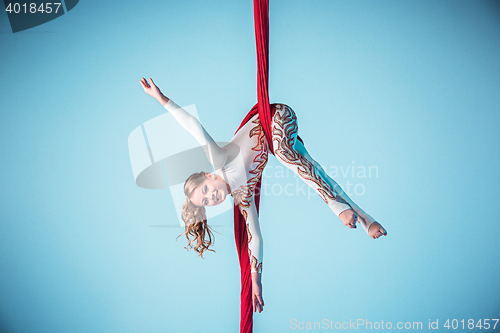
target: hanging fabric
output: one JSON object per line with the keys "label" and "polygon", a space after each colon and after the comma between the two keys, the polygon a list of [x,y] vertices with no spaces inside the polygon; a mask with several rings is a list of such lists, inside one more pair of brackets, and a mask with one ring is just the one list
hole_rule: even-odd
{"label": "hanging fabric", "polygon": [[[269,104],[268,86],[269,60],[269,7],[268,0],[254,0],[254,19],[257,57],[257,90],[258,102],[250,111],[244,119],[236,132],[245,124],[257,113],[269,146],[269,151],[274,155],[272,144],[272,131],[271,127],[273,112],[272,114],[273,106]],[[239,259],[241,275],[241,306],[240,333],[251,333],[253,324],[252,287],[248,249],[248,241],[245,220],[237,205],[234,208],[234,225],[236,245]],[[254,192],[254,200],[258,214],[259,212],[261,178],[256,185]],[[302,142],[301,137],[296,138]]]}
{"label": "hanging fabric", "polygon": [[[269,103],[268,90],[268,70],[269,36],[268,0],[254,0],[254,18],[257,56],[257,85],[258,103],[246,116],[238,130],[257,112],[265,134],[268,143],[272,143],[271,138],[271,124],[272,116]],[[236,245],[239,259],[241,275],[241,304],[240,333],[252,333],[253,327],[252,286],[248,248],[248,241],[245,220],[236,204],[234,210],[234,225]],[[260,179],[255,188],[254,200],[257,210],[257,214],[259,211],[261,181]],[[269,144],[271,152],[273,144]]]}

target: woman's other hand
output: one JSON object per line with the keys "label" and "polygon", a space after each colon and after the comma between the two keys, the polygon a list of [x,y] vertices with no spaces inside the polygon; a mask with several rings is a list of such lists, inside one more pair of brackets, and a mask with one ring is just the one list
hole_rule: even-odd
{"label": "woman's other hand", "polygon": [[260,281],[260,275],[258,279],[254,278],[254,274],[257,275],[257,273],[252,273],[252,302],[253,310],[254,312],[258,311],[260,314],[263,310],[264,302],[262,296],[262,285]]}
{"label": "woman's other hand", "polygon": [[151,96],[158,100],[162,105],[164,105],[168,102],[168,98],[164,96],[160,90],[155,84],[152,79],[152,78],[149,79],[149,83],[144,77],[140,80],[141,85],[146,93]]}

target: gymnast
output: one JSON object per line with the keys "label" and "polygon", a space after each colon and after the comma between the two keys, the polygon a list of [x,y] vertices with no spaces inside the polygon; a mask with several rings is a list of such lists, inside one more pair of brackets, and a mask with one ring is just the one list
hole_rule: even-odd
{"label": "gymnast", "polygon": [[388,234],[385,229],[351,200],[342,189],[309,154],[298,136],[298,126],[295,112],[286,104],[272,104],[272,143],[267,141],[257,113],[245,123],[226,146],[219,147],[198,120],[165,96],[151,79],[142,78],[140,82],[145,92],[160,102],[172,115],[198,142],[205,150],[207,156],[215,171],[211,173],[202,172],[193,174],[185,181],[184,190],[186,201],[183,207],[182,218],[185,224],[185,235],[188,241],[188,249],[192,248],[202,256],[205,251],[213,251],[210,247],[214,236],[207,223],[205,206],[220,205],[230,194],[246,221],[252,285],[252,304],[254,312],[263,310],[261,275],[262,271],[263,245],[254,198],[257,184],[267,163],[270,144],[277,159],[285,166],[291,170],[309,186],[312,187],[347,227],[355,229],[358,222],[372,239]]}

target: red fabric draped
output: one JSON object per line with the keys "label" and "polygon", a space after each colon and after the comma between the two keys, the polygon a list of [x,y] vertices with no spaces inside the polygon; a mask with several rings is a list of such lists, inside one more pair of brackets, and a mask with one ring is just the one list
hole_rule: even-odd
{"label": "red fabric draped", "polygon": [[[255,33],[257,57],[257,92],[258,102],[249,112],[241,124],[239,129],[251,118],[258,112],[260,121],[263,127],[264,133],[268,142],[271,143],[272,133],[271,126],[272,114],[269,102],[268,87],[269,59],[269,33],[268,0],[254,0],[254,15]],[[272,153],[272,145],[270,143],[270,151]]]}
{"label": "red fabric draped", "polygon": [[[258,111],[259,117],[266,137],[269,143],[271,143],[271,121],[272,117],[269,103],[268,90],[268,70],[269,36],[268,0],[254,0],[254,16],[257,57],[257,70],[258,74],[257,81],[258,104],[249,112],[238,130]],[[251,333],[253,329],[252,285],[250,269],[250,263],[248,251],[248,241],[245,220],[240,211],[238,205],[234,206],[234,225],[236,246],[237,248],[241,273],[241,306],[240,333]],[[259,209],[261,180],[259,180],[254,193],[254,200],[258,213]],[[269,150],[272,151],[272,143]]]}
{"label": "red fabric draped", "polygon": [[269,31],[268,0],[254,0],[254,16],[255,32],[257,56],[257,86],[258,108],[259,118],[263,128],[266,137],[269,143],[271,143],[271,137],[271,112],[269,103],[268,88],[269,59]]}
{"label": "red fabric draped", "polygon": [[[257,88],[258,102],[249,112],[244,119],[236,132],[254,116],[258,113],[259,117],[269,147],[269,151],[274,155],[272,144],[272,131],[271,127],[274,105],[269,104],[268,88],[269,40],[269,33],[268,0],[254,0],[254,17],[257,59]],[[251,333],[253,329],[252,286],[250,268],[250,261],[248,251],[248,241],[246,227],[246,222],[240,211],[238,206],[234,206],[234,222],[235,238],[239,259],[241,274],[241,306],[240,333]],[[255,187],[254,196],[254,200],[258,214],[259,212],[261,178]],[[300,137],[296,137],[299,141],[303,142]]]}
{"label": "red fabric draped", "polygon": [[[240,333],[251,333],[253,330],[253,318],[252,295],[252,285],[250,267],[250,262],[248,250],[248,240],[245,220],[236,204],[234,210],[234,224],[235,238],[239,261],[241,274],[241,298],[240,329]],[[254,197],[255,205],[256,203],[257,213],[259,212],[259,205],[261,181],[260,179],[256,186]]]}

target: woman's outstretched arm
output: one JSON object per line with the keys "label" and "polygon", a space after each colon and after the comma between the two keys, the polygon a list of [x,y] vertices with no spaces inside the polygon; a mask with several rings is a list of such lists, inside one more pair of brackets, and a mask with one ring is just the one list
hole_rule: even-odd
{"label": "woman's outstretched arm", "polygon": [[149,82],[143,77],[140,81],[141,85],[146,93],[154,98],[171,113],[178,123],[192,135],[204,149],[207,157],[216,170],[224,165],[227,155],[227,151],[223,148],[219,147],[213,139],[203,127],[199,121],[189,113],[180,107],[162,93],[160,89],[155,84],[150,77]]}

